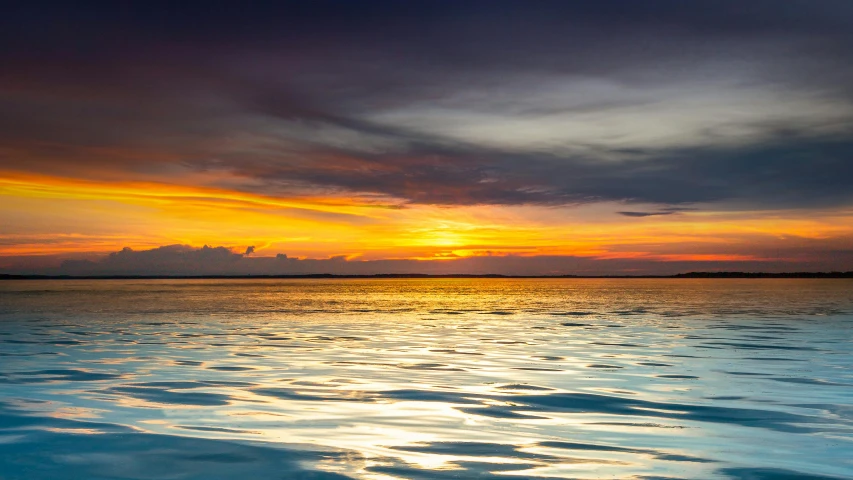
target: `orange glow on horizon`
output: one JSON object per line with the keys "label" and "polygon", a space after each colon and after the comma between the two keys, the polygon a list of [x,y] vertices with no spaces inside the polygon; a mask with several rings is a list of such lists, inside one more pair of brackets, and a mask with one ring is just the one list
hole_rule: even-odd
{"label": "orange glow on horizon", "polygon": [[404,259],[451,261],[463,257],[565,255],[605,259],[638,258],[660,261],[736,261],[785,259],[784,251],[819,241],[839,245],[853,236],[853,211],[842,209],[820,211],[746,212],[692,211],[677,215],[633,218],[615,214],[623,205],[566,207],[469,205],[459,206],[404,205],[392,198],[379,201],[368,196],[312,196],[278,197],[203,185],[181,185],[158,182],[108,182],[0,171],[0,212],[5,227],[0,231],[0,256],[61,255],[114,252],[124,247],[144,249],[173,244],[227,246],[238,252],[253,244],[257,256],[273,256],[280,252],[298,258],[326,258],[341,256],[351,260]]}

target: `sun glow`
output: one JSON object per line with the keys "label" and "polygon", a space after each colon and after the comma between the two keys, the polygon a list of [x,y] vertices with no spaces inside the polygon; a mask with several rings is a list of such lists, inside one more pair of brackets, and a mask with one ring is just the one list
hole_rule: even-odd
{"label": "sun glow", "polygon": [[[254,255],[271,256],[282,253],[301,258],[396,259],[451,260],[463,257],[503,255],[523,256],[562,255],[602,258],[641,258],[665,261],[734,261],[785,258],[787,249],[817,241],[841,241],[853,234],[853,211],[840,209],[816,212],[717,212],[704,210],[660,217],[628,218],[615,214],[621,205],[562,208],[529,206],[460,206],[400,205],[357,197],[312,196],[279,198],[202,185],[181,185],[151,182],[110,182],[4,172],[0,181],[1,212],[7,228],[0,232],[0,255],[50,255],[110,252],[126,247],[141,249],[171,244],[231,246],[236,252],[255,245]],[[760,247],[745,248],[746,243]]]}

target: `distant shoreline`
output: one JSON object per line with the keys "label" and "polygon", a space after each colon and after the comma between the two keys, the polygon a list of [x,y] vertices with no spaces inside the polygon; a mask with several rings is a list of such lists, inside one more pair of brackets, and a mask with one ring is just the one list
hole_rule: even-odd
{"label": "distant shoreline", "polygon": [[757,272],[693,272],[671,275],[517,275],[483,274],[380,274],[365,275],[321,274],[263,275],[108,275],[86,276],[56,275],[26,275],[0,274],[0,280],[115,280],[178,279],[413,279],[426,278],[445,279],[449,278],[538,279],[702,279],[772,279],[776,278],[791,279],[824,279],[853,278],[853,271],[845,272],[787,272],[779,273]]}

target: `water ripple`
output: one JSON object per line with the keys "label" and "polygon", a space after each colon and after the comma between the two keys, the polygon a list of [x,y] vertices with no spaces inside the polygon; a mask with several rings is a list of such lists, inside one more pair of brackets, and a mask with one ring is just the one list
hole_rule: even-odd
{"label": "water ripple", "polygon": [[532,280],[4,282],[0,292],[0,479],[206,478],[370,479],[715,478],[775,480],[853,478],[853,341],[853,285],[839,281],[618,281]]}

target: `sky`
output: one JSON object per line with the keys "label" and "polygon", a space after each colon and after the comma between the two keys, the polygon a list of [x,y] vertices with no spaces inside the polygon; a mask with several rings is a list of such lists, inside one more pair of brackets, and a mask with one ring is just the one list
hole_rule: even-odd
{"label": "sky", "polygon": [[0,273],[97,274],[478,273],[526,274],[666,274],[700,270],[785,271],[853,270],[853,2],[846,0],[598,1],[315,1],[217,5],[213,2],[11,2],[0,23]]}

